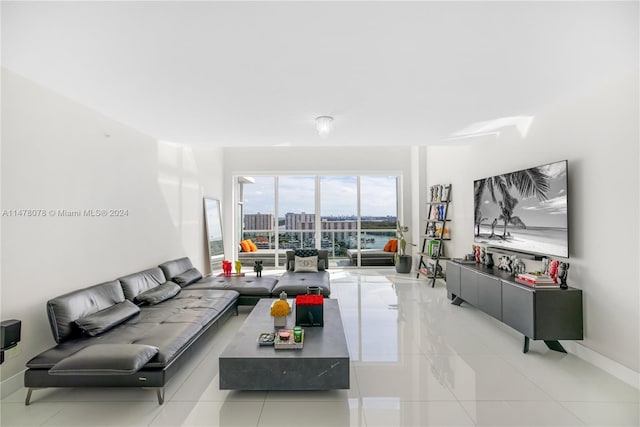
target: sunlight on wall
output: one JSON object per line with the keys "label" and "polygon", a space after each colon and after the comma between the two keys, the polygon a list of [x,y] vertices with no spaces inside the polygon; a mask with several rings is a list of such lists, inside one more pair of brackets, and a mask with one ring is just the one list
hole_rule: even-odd
{"label": "sunlight on wall", "polygon": [[514,127],[522,139],[525,139],[532,123],[534,119],[534,116],[513,116],[509,117],[504,117],[492,120],[477,122],[451,134],[446,140],[453,140],[471,138],[482,136],[493,135],[497,137],[507,128]]}
{"label": "sunlight on wall", "polygon": [[203,232],[202,227],[202,195],[203,191],[198,179],[198,171],[193,151],[191,147],[167,141],[160,140],[158,144],[158,183],[172,221],[181,236],[185,245],[195,237]]}

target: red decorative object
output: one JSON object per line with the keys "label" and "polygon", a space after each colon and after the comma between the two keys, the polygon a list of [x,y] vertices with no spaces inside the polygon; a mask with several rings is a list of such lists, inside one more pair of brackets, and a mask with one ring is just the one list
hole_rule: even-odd
{"label": "red decorative object", "polygon": [[558,283],[558,269],[560,262],[556,260],[554,260],[549,263],[549,270],[548,274],[552,279],[554,283]]}
{"label": "red decorative object", "polygon": [[324,297],[321,295],[310,295],[306,294],[308,295],[297,295],[296,298],[296,305],[306,306],[311,305],[323,305]]}
{"label": "red decorative object", "polygon": [[222,264],[222,268],[225,276],[229,276],[231,275],[232,265],[231,261],[225,260],[223,260]]}

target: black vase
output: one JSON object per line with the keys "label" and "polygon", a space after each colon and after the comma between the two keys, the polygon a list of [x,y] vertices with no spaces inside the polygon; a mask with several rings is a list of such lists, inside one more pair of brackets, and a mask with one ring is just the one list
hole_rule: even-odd
{"label": "black vase", "polygon": [[485,264],[487,268],[493,268],[494,264],[494,262],[493,257],[491,253],[487,253],[486,256],[486,264]]}

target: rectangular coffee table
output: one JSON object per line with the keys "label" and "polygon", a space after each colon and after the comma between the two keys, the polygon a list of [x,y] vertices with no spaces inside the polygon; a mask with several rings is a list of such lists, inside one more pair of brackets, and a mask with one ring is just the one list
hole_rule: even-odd
{"label": "rectangular coffee table", "polygon": [[[269,309],[274,299],[261,299],[251,312],[232,340],[219,357],[219,389],[240,390],[319,390],[348,389],[350,385],[350,360],[338,303],[336,299],[324,299],[324,327],[304,327],[305,332],[303,348],[298,350],[275,350],[273,346],[261,346],[256,342],[259,333],[275,331]],[[295,307],[287,318],[286,328],[291,329],[295,326]]]}

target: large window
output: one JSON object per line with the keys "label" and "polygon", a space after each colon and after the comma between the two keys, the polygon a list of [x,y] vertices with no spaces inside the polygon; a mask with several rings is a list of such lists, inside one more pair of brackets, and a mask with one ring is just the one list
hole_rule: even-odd
{"label": "large window", "polygon": [[279,176],[278,180],[278,230],[279,248],[286,249],[315,248],[315,218],[315,176]]}
{"label": "large window", "polygon": [[259,176],[254,178],[254,182],[248,185],[242,184],[242,203],[239,207],[242,211],[241,231],[239,234],[241,240],[250,239],[255,243],[259,250],[265,250],[274,251],[276,243],[276,224],[275,220],[276,216],[275,206],[275,177],[271,176]]}
{"label": "large window", "polygon": [[240,185],[241,200],[238,206],[238,215],[242,215],[242,228],[238,233],[240,240],[251,239],[257,244],[259,254],[248,255],[242,254],[239,258],[247,260],[261,258],[266,266],[283,265],[285,258],[285,251],[289,249],[306,248],[328,249],[332,265],[348,266],[373,265],[392,265],[392,254],[383,252],[384,245],[395,235],[398,206],[398,178],[394,176],[283,176],[255,176],[252,182],[244,180]]}
{"label": "large window", "polygon": [[360,193],[361,207],[360,211],[361,225],[361,249],[366,249],[378,251],[383,249],[386,243],[391,238],[395,237],[396,233],[397,209],[397,178],[385,176],[363,176],[360,180]]}
{"label": "large window", "polygon": [[358,227],[358,179],[354,176],[322,176],[320,180],[321,218],[322,248],[330,250],[330,258],[348,260],[349,249],[357,249]]}

